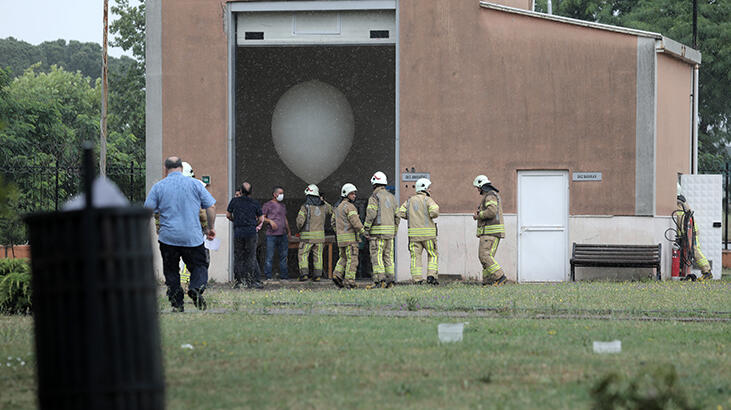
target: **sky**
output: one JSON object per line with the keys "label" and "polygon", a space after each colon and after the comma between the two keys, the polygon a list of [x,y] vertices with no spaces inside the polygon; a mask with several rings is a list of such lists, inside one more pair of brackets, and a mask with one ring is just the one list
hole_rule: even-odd
{"label": "sky", "polygon": [[[0,0],[0,38],[6,38],[11,36],[35,45],[45,41],[61,39],[70,40],[77,40],[81,42],[94,42],[101,44],[103,36],[103,0]],[[123,54],[131,56],[131,52],[125,53],[121,48],[109,48],[109,55],[118,57]],[[110,14],[110,23],[114,18],[110,10],[116,0],[109,0]],[[130,0],[130,4],[136,6],[142,2],[139,0]],[[110,42],[112,37],[110,33]]]}

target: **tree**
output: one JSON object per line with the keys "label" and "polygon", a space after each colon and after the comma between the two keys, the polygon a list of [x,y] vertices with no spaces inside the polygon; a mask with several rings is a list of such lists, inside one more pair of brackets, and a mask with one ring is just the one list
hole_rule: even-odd
{"label": "tree", "polygon": [[131,6],[128,0],[116,0],[116,4],[111,7],[112,13],[118,15],[117,19],[110,24],[110,31],[114,36],[111,45],[132,53],[134,60],[124,56],[116,67],[110,71],[110,87],[113,91],[110,95],[110,116],[109,120],[110,128],[110,145],[116,146],[117,152],[126,154],[126,158],[118,158],[118,160],[133,160],[139,163],[144,163],[145,153],[145,5]]}
{"label": "tree", "polygon": [[[35,64],[40,63],[35,71],[48,73],[51,66],[55,65],[69,72],[81,72],[83,76],[88,77],[94,82],[101,74],[101,62],[102,48],[98,43],[58,40],[44,42],[36,46],[9,36],[7,39],[0,39],[0,68],[6,68],[12,77],[22,76],[26,69]],[[123,56],[121,59],[112,57],[109,58],[110,71],[115,67],[120,66],[127,67],[130,61],[136,61]]]}
{"label": "tree", "polygon": [[144,2],[135,7],[130,5],[128,0],[116,0],[116,5],[112,5],[111,11],[120,17],[112,22],[110,26],[111,33],[116,35],[111,45],[115,47],[119,47],[127,51],[131,51],[135,59],[144,67],[145,61],[145,6]]}

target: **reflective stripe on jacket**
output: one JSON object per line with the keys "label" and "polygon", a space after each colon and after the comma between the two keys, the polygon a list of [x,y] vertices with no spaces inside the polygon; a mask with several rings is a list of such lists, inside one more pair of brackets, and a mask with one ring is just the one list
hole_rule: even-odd
{"label": "reflective stripe on jacket", "polygon": [[296,222],[297,227],[300,233],[300,238],[301,242],[312,243],[323,243],[325,240],[325,223],[327,215],[332,214],[332,206],[326,202],[320,205],[303,204],[300,209],[297,215]]}
{"label": "reflective stripe on jacket", "polygon": [[352,244],[358,243],[358,239],[356,235],[364,233],[363,225],[360,221],[356,207],[349,200],[344,199],[334,212],[335,227],[337,238],[338,246],[341,247]]}
{"label": "reflective stripe on jacket", "polygon": [[484,193],[478,209],[477,228],[477,237],[487,235],[503,238],[505,237],[505,230],[503,222],[503,216],[502,212],[501,199],[498,193],[494,191],[488,191],[490,192]]}
{"label": "reflective stripe on jacket", "polygon": [[418,192],[401,205],[397,213],[399,217],[408,221],[408,233],[410,241],[424,241],[437,238],[437,226],[433,219],[439,217],[439,207],[433,199],[424,192]]}
{"label": "reflective stripe on jacket", "polygon": [[385,239],[390,239],[395,237],[399,221],[397,216],[396,201],[395,197],[382,186],[376,188],[369,199],[367,207],[364,228],[370,235]]}

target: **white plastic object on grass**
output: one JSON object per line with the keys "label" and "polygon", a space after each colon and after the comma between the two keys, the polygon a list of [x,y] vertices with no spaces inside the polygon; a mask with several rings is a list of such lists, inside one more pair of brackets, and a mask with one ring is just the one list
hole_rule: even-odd
{"label": "white plastic object on grass", "polygon": [[459,323],[442,323],[438,325],[438,333],[439,341],[443,343],[458,342],[463,340],[464,321]]}
{"label": "white plastic object on grass", "polygon": [[182,344],[181,347],[183,349],[187,349],[192,350],[195,348],[190,344]]}
{"label": "white plastic object on grass", "polygon": [[620,353],[622,349],[621,342],[620,340],[614,340],[609,342],[593,341],[593,352],[603,354],[606,353]]}

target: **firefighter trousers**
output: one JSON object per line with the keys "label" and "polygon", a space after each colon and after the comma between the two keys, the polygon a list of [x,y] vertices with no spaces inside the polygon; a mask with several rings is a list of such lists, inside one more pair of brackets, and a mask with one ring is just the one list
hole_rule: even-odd
{"label": "firefighter trousers", "polygon": [[706,257],[702,253],[699,243],[694,246],[694,255],[695,263],[702,273],[709,273],[711,270],[710,264]]}
{"label": "firefighter trousers", "polygon": [[436,239],[429,239],[431,240],[419,241],[410,241],[409,248],[411,257],[410,268],[411,276],[414,281],[419,281],[423,279],[422,256],[424,250],[427,254],[427,276],[431,276],[437,279],[438,271],[438,252]]}
{"label": "firefighter trousers", "polygon": [[312,252],[313,258],[313,265],[312,278],[318,278],[322,276],[323,262],[323,243],[310,243],[300,242],[298,252],[298,263],[300,272],[300,276],[309,276],[309,256]]}
{"label": "firefighter trousers", "polygon": [[369,248],[372,266],[374,281],[381,281],[386,280],[393,281],[395,273],[393,259],[394,255],[393,246],[394,240],[393,238],[387,239],[375,237],[370,239],[369,244]]}
{"label": "firefighter trousers", "polygon": [[482,273],[482,279],[483,283],[492,281],[501,277],[504,276],[504,272],[501,267],[494,258],[496,252],[499,246],[500,238],[489,235],[484,235],[479,237],[479,243],[478,256],[483,268]]}
{"label": "firefighter trousers", "polygon": [[339,258],[336,266],[334,270],[334,275],[340,278],[343,278],[347,280],[355,280],[358,264],[358,244],[356,243],[351,244],[339,247]]}

